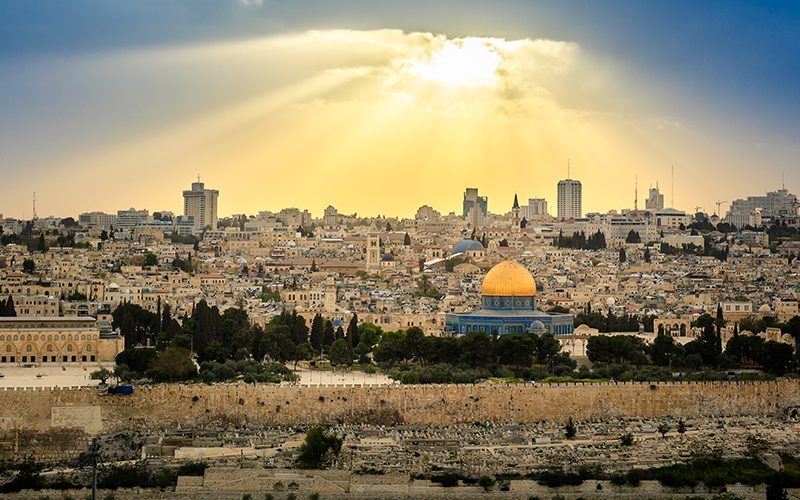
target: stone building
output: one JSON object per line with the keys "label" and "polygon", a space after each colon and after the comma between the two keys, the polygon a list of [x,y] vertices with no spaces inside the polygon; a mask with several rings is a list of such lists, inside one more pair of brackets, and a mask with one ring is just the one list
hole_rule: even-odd
{"label": "stone building", "polygon": [[124,339],[117,333],[113,332],[108,322],[99,322],[93,317],[0,317],[0,366],[82,364],[102,362],[113,362],[117,354],[124,349]]}

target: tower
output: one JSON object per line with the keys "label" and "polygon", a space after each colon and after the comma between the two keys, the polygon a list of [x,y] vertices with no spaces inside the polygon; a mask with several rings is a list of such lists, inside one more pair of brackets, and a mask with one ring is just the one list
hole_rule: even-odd
{"label": "tower", "polygon": [[366,271],[381,269],[380,268],[380,260],[381,256],[380,245],[380,240],[378,232],[373,220],[373,222],[370,226],[367,237]]}
{"label": "tower", "polygon": [[580,181],[572,179],[565,179],[558,182],[557,193],[557,215],[560,220],[578,218],[582,217],[582,186]]}
{"label": "tower", "polygon": [[193,232],[198,234],[208,227],[212,230],[216,230],[218,221],[217,203],[219,191],[205,188],[198,174],[198,182],[192,183],[191,190],[183,190],[184,206],[184,216],[193,217],[194,223]]}
{"label": "tower", "polygon": [[513,224],[516,229],[519,229],[520,225],[520,206],[519,206],[517,194],[515,192],[512,208],[512,216]]}

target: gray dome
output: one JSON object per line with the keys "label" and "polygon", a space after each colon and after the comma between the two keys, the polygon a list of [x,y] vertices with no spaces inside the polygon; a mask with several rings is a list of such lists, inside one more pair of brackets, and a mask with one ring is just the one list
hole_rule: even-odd
{"label": "gray dome", "polygon": [[540,321],[538,320],[534,320],[530,325],[528,329],[528,331],[532,333],[539,334],[546,333],[547,329],[544,324]]}
{"label": "gray dome", "polygon": [[384,254],[381,258],[382,261],[386,262],[390,262],[395,260],[395,258],[393,255],[389,254]]}
{"label": "gray dome", "polygon": [[483,250],[484,248],[480,241],[469,239],[463,239],[453,246],[452,254],[461,253],[471,250]]}

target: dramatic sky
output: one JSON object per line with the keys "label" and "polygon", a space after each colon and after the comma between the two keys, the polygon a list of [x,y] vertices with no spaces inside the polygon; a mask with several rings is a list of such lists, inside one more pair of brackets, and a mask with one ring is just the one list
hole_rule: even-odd
{"label": "dramatic sky", "polygon": [[556,182],[568,174],[583,181],[585,212],[633,207],[634,177],[638,174],[640,207],[650,186],[658,182],[671,203],[670,166],[675,165],[674,202],[679,209],[715,211],[715,203],[779,188],[784,174],[788,189],[800,190],[800,2],[742,2],[733,0],[607,1],[292,0],[3,0],[0,4],[0,214],[29,218],[34,190],[39,214],[73,215],[90,210],[112,211],[129,207],[181,211],[181,193],[199,173],[207,186],[220,189],[220,215],[294,206],[311,210],[316,217],[330,203],[344,213],[410,215],[424,203],[446,212],[459,210],[464,187],[478,187],[494,213],[508,211],[513,198],[546,197],[555,213]]}

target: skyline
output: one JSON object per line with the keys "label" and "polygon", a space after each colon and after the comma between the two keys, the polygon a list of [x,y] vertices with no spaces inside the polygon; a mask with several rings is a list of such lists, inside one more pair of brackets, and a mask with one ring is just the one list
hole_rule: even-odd
{"label": "skyline", "polygon": [[[571,162],[571,177],[583,181],[585,213],[633,207],[634,177],[638,175],[640,195],[658,182],[667,201],[671,199],[670,166],[675,166],[675,206],[688,212],[698,205],[711,214],[717,202],[775,190],[783,183],[796,191],[800,104],[793,97],[800,84],[800,9],[789,2],[774,2],[767,9],[742,2],[675,3],[651,8],[623,1],[602,4],[502,2],[494,5],[414,2],[405,8],[379,2],[306,3],[237,1],[115,4],[87,0],[68,4],[7,2],[0,6],[0,87],[7,89],[0,96],[0,171],[5,183],[0,214],[19,217],[30,216],[32,192],[37,192],[39,214],[64,214],[135,207],[180,212],[180,191],[199,171],[205,183],[221,191],[220,214],[246,213],[295,206],[319,215],[329,203],[344,213],[410,216],[423,203],[443,212],[458,211],[464,187],[477,187],[490,198],[490,210],[504,213],[514,197],[543,197],[554,208],[556,187]],[[593,23],[602,11],[604,23]]]}

